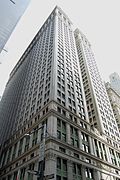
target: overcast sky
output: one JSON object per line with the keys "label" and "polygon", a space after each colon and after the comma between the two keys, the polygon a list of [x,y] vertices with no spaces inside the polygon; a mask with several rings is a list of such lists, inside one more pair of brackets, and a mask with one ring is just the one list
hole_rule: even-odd
{"label": "overcast sky", "polygon": [[120,40],[120,0],[42,0],[44,1],[38,0],[31,0],[30,4],[14,31],[5,47],[8,51],[8,53],[2,52],[0,55],[0,62],[3,62],[0,65],[0,95],[2,95],[4,89],[10,73],[13,68],[28,45],[44,22],[56,5],[60,6],[63,10],[68,16],[74,24],[74,29],[77,27],[84,33],[90,42],[92,46],[93,51],[95,55],[97,64],[103,80],[108,81],[108,78],[111,73],[116,72],[120,75],[120,71],[119,67],[120,63],[120,44],[119,46]]}

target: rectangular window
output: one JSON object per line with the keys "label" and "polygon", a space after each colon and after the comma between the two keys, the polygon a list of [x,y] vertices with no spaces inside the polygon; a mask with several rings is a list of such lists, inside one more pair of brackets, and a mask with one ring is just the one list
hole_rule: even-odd
{"label": "rectangular window", "polygon": [[88,135],[82,132],[81,132],[82,146],[84,151],[88,153],[90,152],[89,142]]}
{"label": "rectangular window", "polygon": [[73,178],[76,179],[82,179],[81,169],[81,165],[74,163],[72,164],[73,168],[72,167],[73,171]]}
{"label": "rectangular window", "polygon": [[25,172],[26,168],[22,168],[20,171],[20,180],[24,180],[25,174]]}
{"label": "rectangular window", "polygon": [[57,120],[57,138],[61,140],[66,142],[66,123],[60,119],[58,117]]}
{"label": "rectangular window", "polygon": [[61,180],[65,179],[68,180],[66,179],[67,177],[67,160],[63,159],[59,157],[57,157],[57,177],[58,179],[61,178]]}
{"label": "rectangular window", "polygon": [[116,160],[115,153],[114,155],[114,150],[110,148],[109,149],[111,160],[114,165],[117,165]]}
{"label": "rectangular window", "polygon": [[72,126],[70,126],[70,130],[71,140],[71,144],[76,147],[79,148],[78,137],[78,130]]}
{"label": "rectangular window", "polygon": [[37,127],[35,128],[34,129],[33,138],[32,142],[32,146],[36,145],[37,143],[38,133],[38,129],[37,131],[38,127]]}
{"label": "rectangular window", "polygon": [[17,146],[17,142],[14,146],[14,148],[12,156],[12,160],[15,158],[16,154]]}
{"label": "rectangular window", "polygon": [[26,137],[25,147],[24,152],[26,152],[29,148],[30,137]]}
{"label": "rectangular window", "polygon": [[93,175],[93,170],[89,168],[86,167],[85,172],[86,179],[93,180],[94,180]]}
{"label": "rectangular window", "polygon": [[9,150],[7,158],[7,164],[10,160],[12,148],[11,146],[9,149]]}

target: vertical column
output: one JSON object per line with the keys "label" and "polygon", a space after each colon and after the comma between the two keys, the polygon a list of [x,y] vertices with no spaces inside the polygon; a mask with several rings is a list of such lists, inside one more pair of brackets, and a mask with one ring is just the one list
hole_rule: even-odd
{"label": "vertical column", "polygon": [[57,168],[56,163],[56,154],[55,156],[54,152],[50,151],[52,152],[49,151],[46,155],[45,162],[45,170],[44,174],[45,176],[48,175],[54,174],[54,176],[53,180],[56,180],[56,166]]}
{"label": "vertical column", "polygon": [[93,175],[95,180],[100,180],[101,179],[100,174],[100,172],[94,169],[93,171]]}
{"label": "vertical column", "polygon": [[18,157],[18,154],[20,141],[18,141],[16,150],[16,154],[15,157]]}
{"label": "vertical column", "polygon": [[8,164],[7,163],[7,161],[9,150],[9,148],[7,151],[5,160],[4,165]]}
{"label": "vertical column", "polygon": [[[38,132],[37,144],[39,144],[41,140],[41,129],[39,129]],[[42,127],[41,126],[41,124],[39,124],[38,128]]]}
{"label": "vertical column", "polygon": [[105,153],[103,148],[103,144],[101,142],[101,146],[103,157],[103,158],[106,162],[105,156]]}
{"label": "vertical column", "polygon": [[119,166],[119,158],[116,153],[118,152],[115,152],[115,155],[118,168]]}
{"label": "vertical column", "polygon": [[[34,170],[37,171],[38,169],[38,161],[35,162]],[[33,180],[36,180],[37,179],[35,174],[33,177]],[[29,180],[29,179],[28,178],[28,180]]]}
{"label": "vertical column", "polygon": [[105,146],[106,153],[108,162],[111,163],[112,163],[111,160],[111,156],[109,151],[109,147]]}
{"label": "vertical column", "polygon": [[119,162],[118,164],[117,156],[115,150],[114,151],[114,157],[117,165],[119,168]]}
{"label": "vertical column", "polygon": [[95,153],[93,155],[97,156],[96,151],[94,139],[91,137],[91,145],[93,149],[93,153]]}
{"label": "vertical column", "polygon": [[79,142],[79,146],[81,150],[82,148],[82,144],[81,131],[79,129],[78,131]]}
{"label": "vertical column", "polygon": [[[57,12],[56,12],[55,11],[54,26],[54,37],[53,41],[54,39],[53,45],[54,55],[52,63],[52,84],[51,89],[52,87],[51,94],[51,99],[56,100],[57,98],[56,84],[57,80],[57,50],[58,36],[58,19]],[[57,11],[57,8],[56,10]]]}
{"label": "vertical column", "polygon": [[26,141],[26,137],[24,137],[23,142],[22,149],[22,153],[20,154],[24,153]]}
{"label": "vertical column", "polygon": [[12,146],[10,157],[10,160],[9,161],[13,160],[12,159],[12,155],[14,150],[14,146]]}
{"label": "vertical column", "polygon": [[28,176],[28,171],[27,173],[28,167],[27,168],[26,166],[25,171],[24,179],[27,180]]}
{"label": "vertical column", "polygon": [[17,175],[17,179],[20,179],[20,170],[19,168]]}
{"label": "vertical column", "polygon": [[0,161],[0,169],[2,167],[3,161],[5,154],[5,153],[6,152],[2,153]]}
{"label": "vertical column", "polygon": [[49,137],[50,136],[57,137],[57,118],[53,116],[51,116],[48,118],[47,129],[48,133],[47,136]]}
{"label": "vertical column", "polygon": [[86,179],[85,170],[85,166],[83,164],[81,167],[81,171],[82,179],[85,180]]}
{"label": "vertical column", "polygon": [[30,138],[29,148],[32,148],[32,144],[33,134],[32,135],[31,133]]}
{"label": "vertical column", "polygon": [[97,140],[97,145],[98,149],[99,157],[102,158],[101,156],[100,149],[98,141]]}
{"label": "vertical column", "polygon": [[93,141],[92,137],[89,136],[89,140],[90,152],[92,155],[95,155],[95,150],[93,146]]}
{"label": "vertical column", "polygon": [[71,144],[70,131],[70,125],[68,124],[66,124],[67,137],[67,143]]}
{"label": "vertical column", "polygon": [[67,168],[68,176],[68,180],[73,180],[72,165],[72,161],[68,160],[67,163]]}
{"label": "vertical column", "polygon": [[16,158],[18,154],[19,141],[18,140],[16,147],[15,153],[15,157],[13,158]]}

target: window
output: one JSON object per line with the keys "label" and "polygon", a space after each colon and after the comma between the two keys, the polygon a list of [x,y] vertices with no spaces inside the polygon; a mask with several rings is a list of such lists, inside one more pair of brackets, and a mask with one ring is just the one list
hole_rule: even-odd
{"label": "window", "polygon": [[8,163],[10,161],[11,151],[12,151],[12,147],[10,147],[8,152],[7,161]]}
{"label": "window", "polygon": [[57,138],[61,140],[66,142],[66,123],[60,119],[58,117],[57,120]]}
{"label": "window", "polygon": [[[32,162],[29,166],[29,170],[33,171],[34,169],[35,164],[33,163]],[[29,180],[33,180],[33,174],[29,173],[28,174],[28,178]]]}
{"label": "window", "polygon": [[57,176],[58,180],[60,179],[63,180],[67,180],[67,160],[63,159],[59,157],[57,157]]}
{"label": "window", "polygon": [[83,151],[88,152],[86,153],[90,152],[89,144],[88,135],[82,132],[81,133],[82,143]]}
{"label": "window", "polygon": [[120,167],[120,153],[116,152],[117,159],[119,167]]}
{"label": "window", "polygon": [[16,155],[17,146],[17,142],[14,146],[12,157],[12,161],[15,157]]}
{"label": "window", "polygon": [[25,147],[24,151],[26,152],[28,150],[29,146],[30,137],[26,137]]}
{"label": "window", "polygon": [[38,129],[37,131],[38,127],[37,127],[35,128],[34,129],[33,138],[32,142],[32,146],[36,145],[37,143],[38,133]]}
{"label": "window", "polygon": [[115,153],[114,155],[114,150],[110,148],[109,149],[111,160],[114,165],[117,165],[116,160]]}
{"label": "window", "polygon": [[73,176],[74,180],[79,179],[83,178],[82,177],[81,172],[81,165],[74,163],[72,164]]}
{"label": "window", "polygon": [[17,170],[15,173],[14,171],[13,180],[15,180],[17,179],[18,172]]}
{"label": "window", "polygon": [[93,175],[93,170],[89,168],[86,167],[85,172],[86,179],[91,180],[89,179],[94,180]]}
{"label": "window", "polygon": [[22,168],[20,171],[20,180],[24,180],[25,174],[25,169],[27,168]]}
{"label": "window", "polygon": [[76,147],[78,148],[79,147],[78,138],[78,130],[72,126],[70,126],[70,130],[71,140],[71,144]]}

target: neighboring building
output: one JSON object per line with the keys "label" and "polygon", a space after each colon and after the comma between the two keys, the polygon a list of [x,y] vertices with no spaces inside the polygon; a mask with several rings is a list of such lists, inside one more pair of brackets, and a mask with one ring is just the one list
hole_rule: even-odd
{"label": "neighboring building", "polygon": [[[120,157],[119,142],[117,142],[117,136],[115,136],[114,144],[112,144],[112,139],[110,136],[111,144],[107,142],[104,134],[104,130],[100,131],[103,135],[99,133],[95,127],[91,128],[91,122],[89,122],[87,107],[84,90],[84,80],[82,81],[80,66],[76,47],[74,34],[72,24],[70,20],[62,10],[57,6],[50,15],[16,65],[11,74],[1,101],[0,112],[1,130],[0,128],[1,145],[0,178],[3,180],[10,179],[35,180],[37,177],[27,171],[36,171],[39,167],[43,168],[44,160],[43,162],[45,152],[45,166],[44,175],[54,174],[54,180],[75,180],[79,179],[84,180],[100,180],[105,179],[109,180],[120,179]],[[45,139],[45,130],[42,126],[47,127],[47,136]],[[26,139],[26,134],[31,133],[30,137]],[[115,127],[117,122],[113,119]],[[44,150],[44,141],[46,145]],[[38,164],[38,159],[41,160]],[[99,121],[101,120],[98,115]]]}
{"label": "neighboring building", "polygon": [[3,1],[1,0],[0,3],[0,52],[2,51],[6,43],[14,29],[20,18],[24,12],[28,5],[30,0],[3,0]]}
{"label": "neighboring building", "polygon": [[109,76],[110,80],[111,87],[120,95],[120,76],[115,72],[113,73]]}
{"label": "neighboring building", "polygon": [[101,78],[96,64],[94,55],[92,51],[91,46],[86,37],[77,29],[75,32],[75,37],[79,60],[83,83],[85,94],[88,112],[90,122],[92,126],[93,127],[97,128],[101,134],[106,136],[108,142],[111,142],[113,145],[113,142],[120,142],[119,135],[118,127],[115,119],[114,116],[109,100],[106,90],[105,86]]}
{"label": "neighboring building", "polygon": [[112,88],[110,83],[106,83],[105,86],[106,84],[106,88],[110,101],[113,111],[114,115],[118,125],[119,130],[120,132],[120,95]]}

